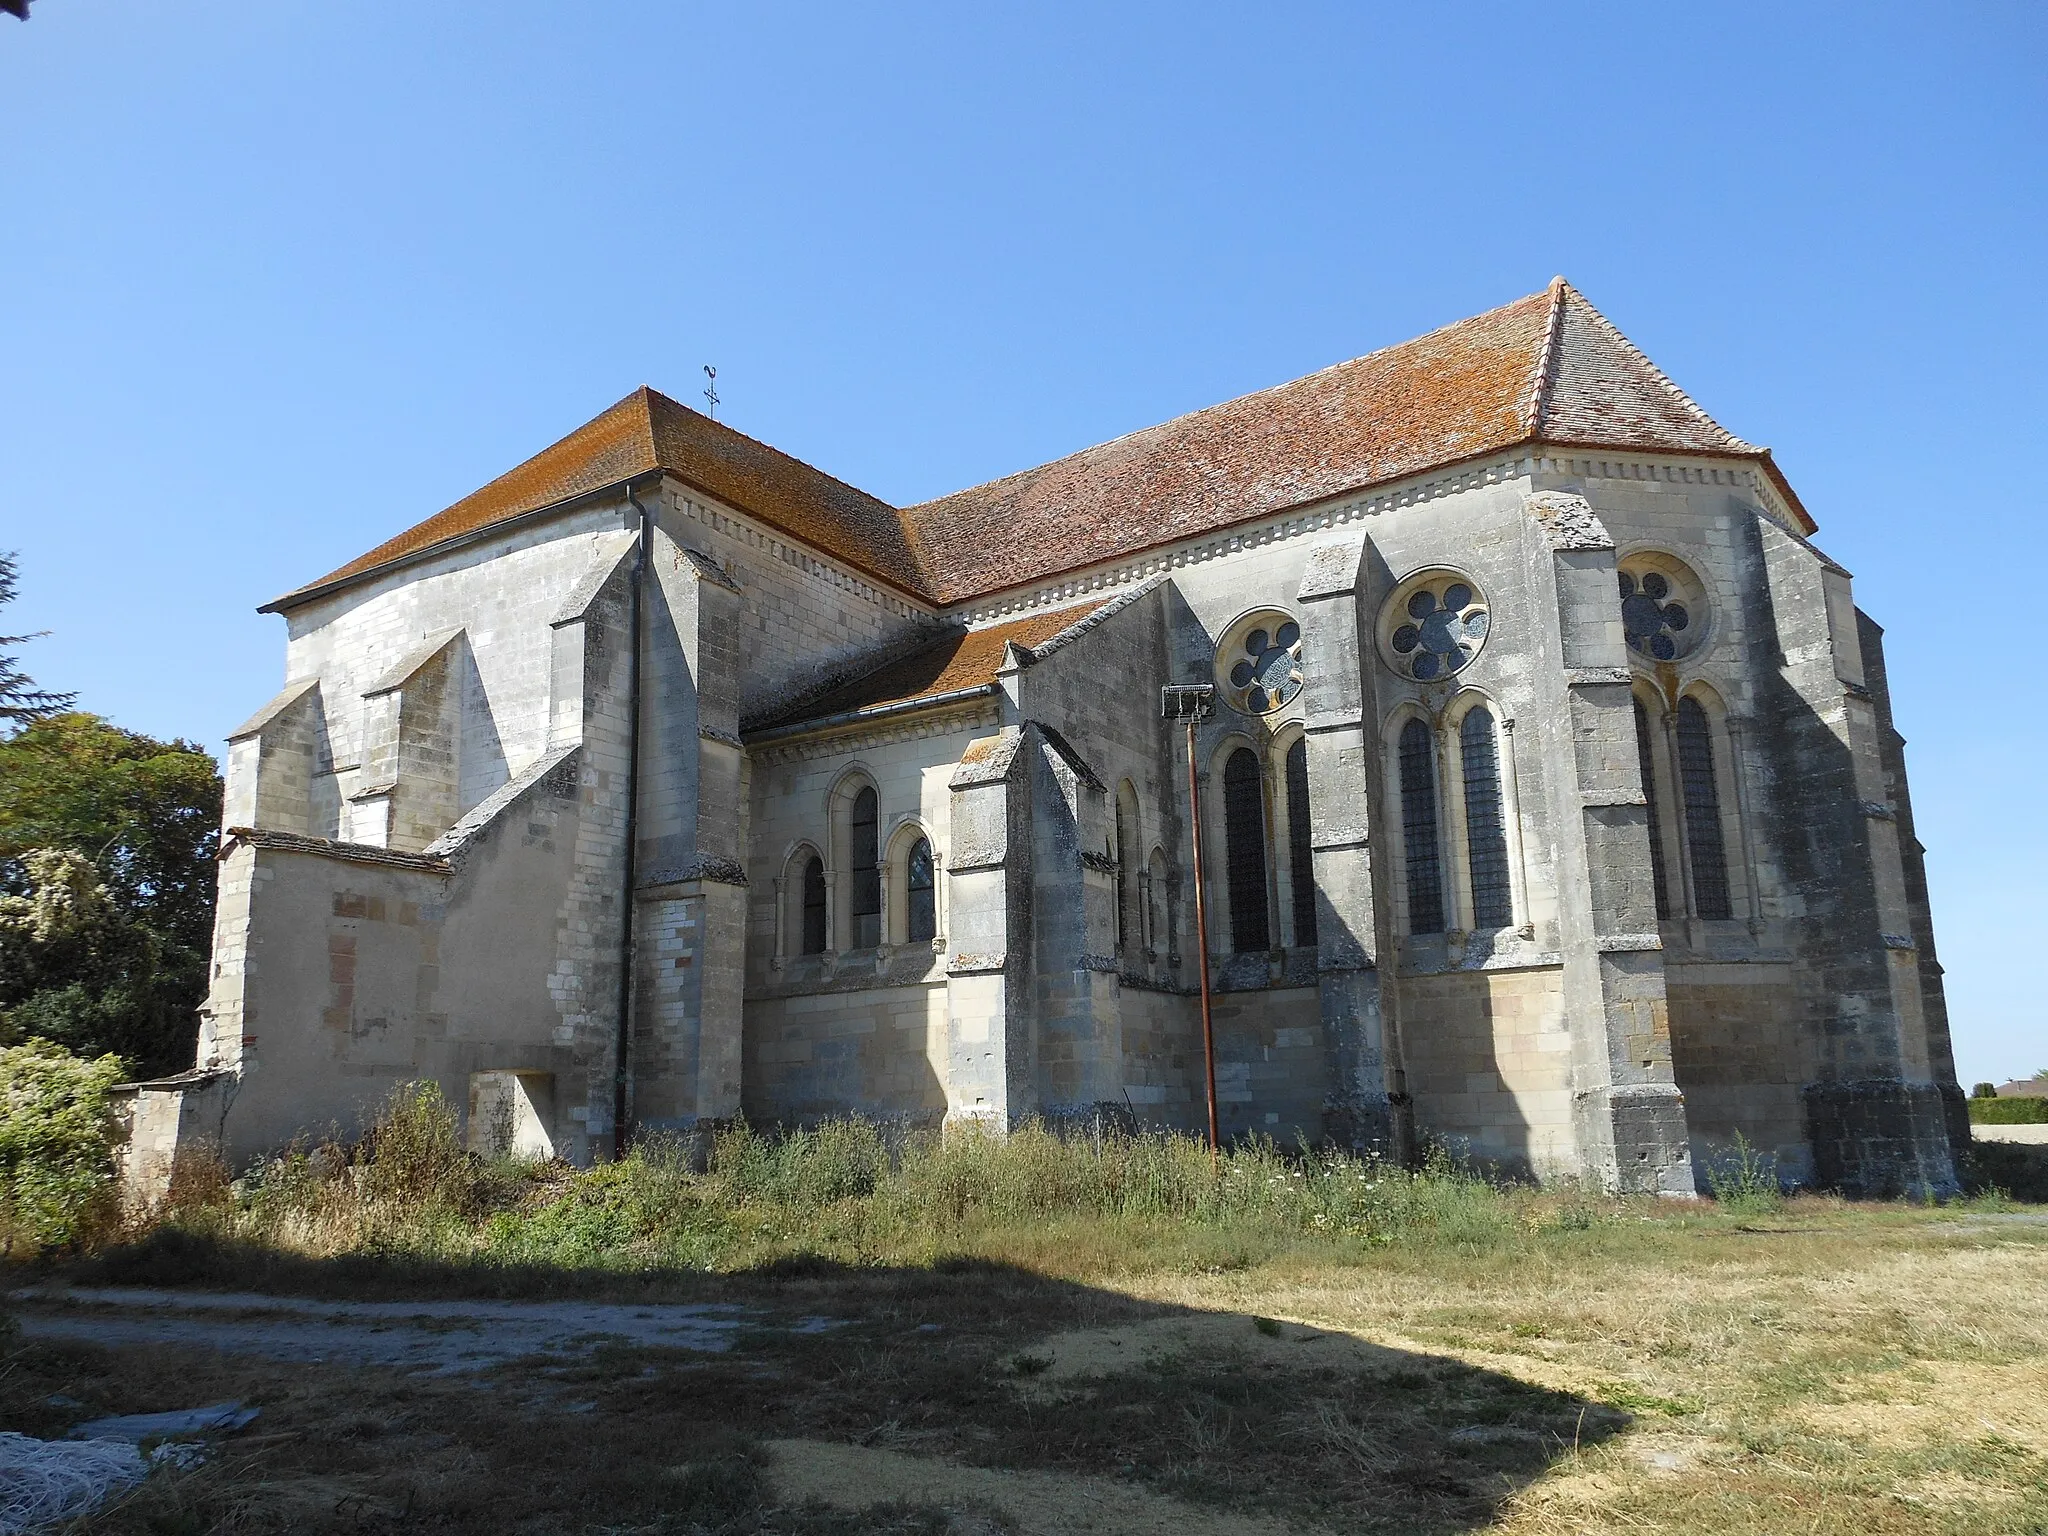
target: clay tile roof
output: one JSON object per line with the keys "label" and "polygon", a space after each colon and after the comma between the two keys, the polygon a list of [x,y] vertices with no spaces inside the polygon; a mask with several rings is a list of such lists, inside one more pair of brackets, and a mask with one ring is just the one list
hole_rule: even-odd
{"label": "clay tile roof", "polygon": [[1013,643],[1028,651],[1043,644],[1107,604],[1089,603],[1041,613],[979,630],[949,630],[927,644],[828,691],[814,695],[760,723],[758,729],[772,729],[791,724],[824,720],[868,709],[909,704],[993,683],[1004,661],[1007,646]]}
{"label": "clay tile roof", "polygon": [[891,586],[925,597],[902,523],[890,505],[644,386],[545,450],[453,505],[326,576],[266,606],[275,610],[397,561],[545,508],[660,469]]}
{"label": "clay tile roof", "polygon": [[1726,432],[1683,394],[1561,277],[1540,293],[1395,346],[905,511],[934,587],[949,601],[992,592],[1530,441],[1755,455],[1763,452]]}
{"label": "clay tile roof", "polygon": [[1045,465],[900,510],[644,387],[526,463],[399,537],[270,606],[276,609],[440,544],[659,469],[890,586],[938,605],[963,601],[1527,443],[1730,455],[1760,462],[1809,534],[1815,528],[1768,454],[1721,428],[1561,277],[1546,290],[1396,346],[1134,433]]}

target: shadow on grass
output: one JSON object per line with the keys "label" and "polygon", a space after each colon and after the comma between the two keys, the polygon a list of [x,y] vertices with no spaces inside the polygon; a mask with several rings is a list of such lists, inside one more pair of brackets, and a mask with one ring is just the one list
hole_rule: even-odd
{"label": "shadow on grass", "polygon": [[[18,1350],[0,1428],[25,1390],[63,1393],[105,1410],[187,1406],[203,1392],[254,1399],[283,1371],[332,1384],[265,1409],[269,1431],[305,1431],[263,1463],[263,1485],[367,1477],[353,1514],[282,1507],[268,1520],[223,1463],[193,1515],[205,1529],[234,1503],[237,1529],[332,1531],[384,1528],[362,1511],[389,1508],[392,1522],[448,1530],[908,1531],[1005,1528],[1001,1507],[951,1527],[943,1510],[975,1507],[973,1491],[855,1516],[777,1497],[765,1472],[766,1441],[859,1447],[876,1462],[874,1485],[851,1501],[887,1495],[886,1471],[911,1456],[943,1486],[950,1467],[1055,1475],[1110,1499],[1167,1494],[1222,1520],[1251,1515],[1290,1529],[1465,1531],[1482,1527],[1561,1456],[1614,1435],[1631,1421],[1619,1408],[1438,1357],[1269,1320],[1158,1304],[998,1262],[960,1258],[921,1267],[861,1267],[806,1254],[726,1275],[504,1266],[360,1255],[321,1261],[165,1229],[49,1276],[78,1284],[201,1288],[352,1299],[556,1298],[586,1303],[734,1302],[759,1309],[764,1320],[723,1353],[593,1348],[580,1356],[503,1364],[478,1377],[425,1379],[388,1371],[210,1356],[196,1380],[191,1346],[101,1351],[76,1343]],[[366,1404],[394,1426],[431,1425],[431,1434],[366,1440],[319,1420]],[[776,1322],[823,1314],[842,1324],[803,1333]]]}

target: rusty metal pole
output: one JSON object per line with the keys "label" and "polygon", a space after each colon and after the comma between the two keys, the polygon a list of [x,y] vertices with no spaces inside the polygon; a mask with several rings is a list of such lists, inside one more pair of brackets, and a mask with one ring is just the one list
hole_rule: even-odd
{"label": "rusty metal pole", "polygon": [[1188,777],[1191,802],[1194,894],[1200,986],[1200,1002],[1205,1060],[1209,1138],[1212,1154],[1212,1167],[1220,1164],[1220,1141],[1211,999],[1211,989],[1202,846],[1202,819],[1196,756],[1196,716],[1187,719]]}

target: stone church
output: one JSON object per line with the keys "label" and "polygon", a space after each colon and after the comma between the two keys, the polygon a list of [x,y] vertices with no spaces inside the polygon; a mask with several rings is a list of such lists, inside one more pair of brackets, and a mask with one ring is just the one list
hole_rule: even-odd
{"label": "stone church", "polygon": [[[1409,1154],[1432,1142],[1519,1175],[1690,1195],[1740,1132],[1790,1177],[1866,1194],[1952,1190],[1965,1121],[1880,636],[1770,451],[1729,434],[1561,278],[1544,291],[1408,342],[935,501],[898,508],[646,388],[426,522],[266,606],[286,623],[285,686],[230,738],[217,932],[195,1070],[130,1090],[130,1179],[201,1138],[242,1162],[303,1133],[353,1127],[398,1082],[438,1080],[479,1147],[602,1160],[636,1134],[847,1115],[1002,1129],[1033,1119],[1195,1129],[1206,1123],[1194,874],[1200,833],[1222,1131]],[[1214,688],[1194,736],[1160,715],[1163,686]]]}

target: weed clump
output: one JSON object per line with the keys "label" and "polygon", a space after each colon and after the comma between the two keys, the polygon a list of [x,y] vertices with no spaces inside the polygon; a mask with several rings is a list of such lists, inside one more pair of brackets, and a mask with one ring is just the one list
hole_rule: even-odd
{"label": "weed clump", "polygon": [[1783,1208],[1784,1198],[1774,1155],[1762,1153],[1738,1130],[1730,1150],[1709,1164],[1706,1175],[1710,1191],[1718,1203],[1732,1214],[1753,1215],[1774,1215]]}

